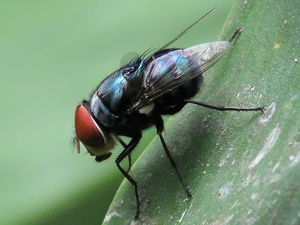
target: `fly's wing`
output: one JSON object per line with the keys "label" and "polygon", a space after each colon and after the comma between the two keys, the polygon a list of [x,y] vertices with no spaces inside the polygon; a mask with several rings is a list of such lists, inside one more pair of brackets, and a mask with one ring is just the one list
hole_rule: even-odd
{"label": "fly's wing", "polygon": [[175,88],[180,86],[206,71],[216,63],[229,46],[229,41],[219,41],[210,43],[202,44],[185,49],[174,50],[155,59],[148,64],[144,71],[144,76],[143,85],[140,93],[137,98],[137,100],[127,112],[130,112],[138,110],[144,106],[150,104],[152,101]]}

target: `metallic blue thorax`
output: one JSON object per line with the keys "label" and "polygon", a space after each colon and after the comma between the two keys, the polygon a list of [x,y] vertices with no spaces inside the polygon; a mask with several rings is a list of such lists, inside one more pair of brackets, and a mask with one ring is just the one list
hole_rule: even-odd
{"label": "metallic blue thorax", "polygon": [[[114,73],[108,77],[102,82],[97,90],[94,94],[91,101],[91,110],[98,121],[107,128],[110,129],[114,128],[114,129],[118,130],[118,133],[123,134],[129,130],[130,126],[134,129],[134,124],[139,122],[139,120],[143,120],[139,123],[145,123],[145,127],[143,129],[150,126],[150,123],[145,115],[138,115],[135,113],[131,116],[123,116],[126,114],[126,110],[133,102],[140,91],[140,87],[142,86],[143,75],[143,71],[145,63],[145,60],[138,60],[134,62],[127,65]],[[136,130],[140,132],[140,129]]]}
{"label": "metallic blue thorax", "polygon": [[126,108],[126,107],[133,99],[127,96],[136,96],[140,89],[142,82],[143,75],[142,72],[143,71],[145,62],[142,60],[137,61],[129,64],[125,67],[117,71],[106,79],[104,80],[95,94],[100,97],[103,103],[111,113],[118,114],[122,113]]}

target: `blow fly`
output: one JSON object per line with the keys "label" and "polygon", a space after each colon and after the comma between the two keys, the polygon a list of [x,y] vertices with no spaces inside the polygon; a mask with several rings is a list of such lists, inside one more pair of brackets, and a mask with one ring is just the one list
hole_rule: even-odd
{"label": "blow fly", "polygon": [[[95,156],[95,161],[100,162],[110,157],[116,140],[125,148],[116,159],[115,162],[120,171],[134,187],[137,207],[136,210],[135,219],[139,218],[140,212],[140,204],[138,188],[138,183],[129,173],[131,165],[131,160],[130,155],[137,145],[142,137],[142,131],[152,126],[155,126],[164,150],[179,179],[189,199],[193,197],[188,187],[185,183],[172,157],[162,134],[164,129],[164,125],[162,115],[172,115],[178,112],[188,103],[200,105],[205,107],[222,111],[230,110],[233,111],[262,111],[264,107],[250,108],[240,108],[219,106],[192,100],[190,99],[196,95],[200,88],[203,81],[203,74],[217,62],[225,51],[229,48],[230,44],[242,30],[238,28],[228,41],[220,41],[197,45],[186,49],[176,48],[166,48],[179,38],[187,31],[214,10],[215,7],[187,28],[172,40],[166,44],[157,51],[149,56],[144,55],[133,60],[110,75],[101,83],[89,101],[84,100],[80,101],[76,108],[75,117],[75,130],[76,134],[75,141],[78,151],[80,151],[80,142],[85,146],[90,155]],[[129,160],[129,169],[126,170],[119,165],[126,156]],[[122,141],[119,136],[125,136],[131,138],[128,144]]]}

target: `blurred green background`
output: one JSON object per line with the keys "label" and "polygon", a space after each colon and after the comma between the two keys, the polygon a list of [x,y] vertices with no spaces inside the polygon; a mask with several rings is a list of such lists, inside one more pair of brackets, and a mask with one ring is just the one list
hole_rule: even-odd
{"label": "blurred green background", "polygon": [[[200,24],[173,45],[177,47],[188,47],[199,43],[217,40],[233,0],[220,1],[215,0],[163,1],[157,0],[147,1],[143,0],[107,1],[38,1],[34,0],[20,1],[1,0],[0,5],[0,55],[1,89],[0,130],[1,140],[0,177],[1,181],[0,196],[0,224],[100,224],[123,177],[113,162],[122,149],[119,145],[109,160],[98,164],[87,154],[78,155],[72,145],[74,111],[77,104],[83,98],[87,99],[102,79],[119,67],[123,56],[131,52],[142,53],[150,48],[158,48],[167,42],[189,25],[216,5],[221,6]],[[145,131],[145,136],[134,155],[135,159],[155,135],[155,130]]]}

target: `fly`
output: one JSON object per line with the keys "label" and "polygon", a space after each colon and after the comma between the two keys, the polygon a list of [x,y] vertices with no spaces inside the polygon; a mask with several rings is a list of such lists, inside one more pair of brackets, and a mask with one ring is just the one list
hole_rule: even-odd
{"label": "fly", "polygon": [[[137,182],[129,173],[131,166],[131,159],[130,155],[137,145],[142,137],[142,131],[152,126],[155,126],[164,150],[181,183],[188,199],[192,199],[192,194],[180,173],[177,166],[172,157],[162,134],[164,129],[162,115],[172,115],[178,112],[188,103],[194,104],[221,111],[263,111],[264,107],[250,108],[225,107],[191,100],[198,92],[203,81],[203,74],[217,62],[225,51],[229,48],[230,44],[242,30],[238,28],[228,41],[220,41],[197,45],[186,49],[176,48],[167,48],[191,28],[198,23],[215,9],[214,8],[200,18],[153,54],[149,56],[141,56],[117,70],[102,81],[98,88],[89,101],[83,100],[78,103],[75,113],[75,131],[76,135],[75,140],[78,152],[80,151],[80,142],[84,145],[91,156],[95,156],[95,161],[100,162],[111,156],[111,150],[114,148],[115,142],[118,142],[125,148],[115,160],[116,165],[129,182],[134,186],[136,201],[136,210],[135,219],[138,219],[140,214],[140,202]],[[119,165],[126,156],[129,160],[129,169],[126,170]],[[119,136],[125,136],[131,138],[129,143],[123,142]]]}

